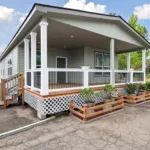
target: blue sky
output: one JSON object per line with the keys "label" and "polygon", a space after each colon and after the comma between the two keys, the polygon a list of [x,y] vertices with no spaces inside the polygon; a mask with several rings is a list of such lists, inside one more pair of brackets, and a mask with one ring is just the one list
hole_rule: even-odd
{"label": "blue sky", "polygon": [[0,38],[0,53],[5,48],[21,24],[21,23],[27,14],[30,10],[34,3],[40,3],[52,5],[59,6],[63,7],[65,4],[65,7],[69,7],[77,9],[82,9],[87,11],[92,9],[92,11],[96,11],[101,13],[105,13],[116,12],[116,13],[121,15],[124,19],[128,21],[129,18],[133,12],[137,13],[137,15],[139,15],[140,20],[138,21],[142,24],[146,26],[149,32],[149,38],[150,36],[150,0],[0,0]]}

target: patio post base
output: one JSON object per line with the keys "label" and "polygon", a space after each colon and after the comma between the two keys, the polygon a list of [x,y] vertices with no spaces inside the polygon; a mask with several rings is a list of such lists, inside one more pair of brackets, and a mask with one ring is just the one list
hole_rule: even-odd
{"label": "patio post base", "polygon": [[41,112],[37,111],[37,117],[42,120],[45,119],[46,119],[46,115],[42,114]]}

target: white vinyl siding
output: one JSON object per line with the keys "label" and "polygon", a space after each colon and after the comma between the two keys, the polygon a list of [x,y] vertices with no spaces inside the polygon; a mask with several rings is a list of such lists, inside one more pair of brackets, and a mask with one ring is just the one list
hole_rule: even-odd
{"label": "white vinyl siding", "polygon": [[18,50],[18,71],[20,74],[24,73],[24,47],[19,47]]}
{"label": "white vinyl siding", "polygon": [[10,75],[9,76],[8,71],[9,65],[8,67],[8,62],[11,58],[12,62],[12,75],[14,75],[18,73],[18,47],[15,47],[1,62],[2,73],[2,77],[5,78],[9,77]]}
{"label": "white vinyl siding", "polygon": [[17,74],[18,72],[18,47],[17,47],[13,49],[12,54],[12,62],[13,70],[12,68],[13,75]]}

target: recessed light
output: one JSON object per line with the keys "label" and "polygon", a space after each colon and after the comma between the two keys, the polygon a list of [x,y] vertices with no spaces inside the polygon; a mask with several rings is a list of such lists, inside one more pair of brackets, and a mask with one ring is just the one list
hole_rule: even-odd
{"label": "recessed light", "polygon": [[73,36],[75,35],[71,35],[71,38],[75,37]]}
{"label": "recessed light", "polygon": [[66,46],[63,47],[66,48]]}

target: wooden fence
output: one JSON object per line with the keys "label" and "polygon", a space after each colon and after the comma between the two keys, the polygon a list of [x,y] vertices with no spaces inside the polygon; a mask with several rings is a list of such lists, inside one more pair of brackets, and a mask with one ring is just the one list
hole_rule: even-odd
{"label": "wooden fence", "polygon": [[112,102],[101,104],[91,107],[82,107],[75,104],[74,103],[73,101],[74,100],[70,101],[70,114],[74,115],[75,116],[85,122],[86,121],[96,118],[101,116],[115,111],[123,108],[124,106],[124,100],[121,98],[117,100]]}
{"label": "wooden fence", "polygon": [[126,103],[132,104],[136,104],[150,100],[150,92],[146,92],[142,94],[137,96],[135,95],[130,95],[124,96],[125,102]]}

